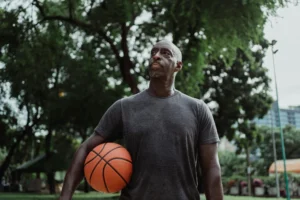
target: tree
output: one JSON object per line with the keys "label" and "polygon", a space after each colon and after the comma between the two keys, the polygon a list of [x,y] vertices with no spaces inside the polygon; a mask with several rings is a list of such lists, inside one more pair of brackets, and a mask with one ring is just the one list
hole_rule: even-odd
{"label": "tree", "polygon": [[203,98],[207,103],[213,103],[216,105],[212,109],[220,137],[225,135],[230,141],[234,138],[237,127],[237,123],[242,122],[251,121],[257,116],[261,117],[265,115],[271,106],[272,99],[268,92],[269,92],[269,84],[270,80],[267,74],[267,70],[263,65],[263,57],[268,46],[267,41],[263,40],[260,43],[261,49],[253,52],[248,56],[243,50],[239,49],[237,51],[237,55],[232,65],[228,66],[224,60],[220,58],[218,59],[212,59],[209,64],[204,70],[204,82],[202,86]]}
{"label": "tree", "polygon": [[[263,158],[264,164],[264,171],[267,175],[270,166],[274,161],[273,147],[272,138],[272,129],[268,127],[260,127],[259,126],[258,131],[264,138],[263,142],[259,146],[255,146],[261,151],[261,157]],[[286,159],[292,159],[299,158],[300,156],[300,152],[299,148],[300,142],[300,131],[294,127],[290,126],[286,126],[283,130],[285,147]],[[281,144],[280,131],[278,128],[274,128],[276,151],[277,158],[278,160],[282,160],[282,148]]]}
{"label": "tree", "polygon": [[[5,100],[8,96],[14,98],[17,102],[18,111],[24,114],[23,116],[24,124],[20,125],[16,110],[13,110],[9,104],[5,102],[1,108],[1,121],[4,128],[2,136],[5,140],[2,140],[8,149],[8,153],[0,167],[0,178],[3,176],[11,161],[15,152],[26,135],[32,135],[40,119],[40,111],[38,106],[29,100],[32,94],[28,93],[20,92],[21,88],[26,87],[24,83],[25,80],[21,78],[23,74],[20,74],[16,68],[12,69],[7,66],[0,70],[1,90],[1,100]],[[9,60],[16,55],[21,53],[23,49],[18,49],[20,42],[24,39],[20,33],[26,29],[26,22],[23,24],[18,23],[18,12],[8,12],[0,10],[0,17],[2,22],[0,26],[1,30],[0,37],[3,38],[0,45],[1,53],[0,58],[2,63],[6,64],[11,61],[19,64],[19,67],[24,67],[21,63],[22,59],[16,60]],[[9,79],[9,74],[15,74],[14,79]],[[20,84],[14,83],[14,80],[18,80]],[[9,138],[14,136],[15,140]],[[21,56],[26,57],[26,54]],[[30,71],[27,71],[28,74]]]}
{"label": "tree", "polygon": [[[217,102],[219,107],[214,114],[221,137],[225,134],[232,138],[234,130],[232,126],[236,120],[241,118],[249,119],[256,115],[264,114],[268,99],[268,95],[264,93],[267,89],[265,73],[263,68],[257,67],[261,57],[254,65],[251,60],[255,59],[255,52],[249,51],[249,44],[259,44],[263,37],[263,27],[267,14],[276,10],[277,6],[283,6],[285,1],[268,0],[263,2],[237,1],[221,4],[217,1],[201,1],[197,0],[187,1],[123,1],[119,0],[87,1],[49,1],[29,0],[17,8],[1,10],[0,41],[1,62],[5,63],[5,67],[1,72],[1,84],[9,84],[10,91],[10,97],[16,100],[18,108],[17,112],[22,113],[28,118],[26,126],[16,123],[21,131],[17,140],[9,151],[6,164],[0,167],[0,177],[13,156],[13,153],[24,137],[35,138],[34,132],[42,130],[48,132],[45,141],[46,147],[45,151],[50,152],[54,133],[62,129],[69,129],[75,136],[79,135],[83,138],[90,133],[96,118],[100,118],[106,108],[116,99],[122,96],[139,91],[138,84],[143,83],[146,72],[147,60],[145,55],[153,43],[169,34],[175,43],[182,49],[186,64],[183,72],[177,78],[177,87],[186,93],[197,98],[203,97],[217,87],[217,92],[205,100],[209,102]],[[213,79],[215,75],[224,78],[225,83],[235,88],[236,93],[232,93],[226,86]],[[257,84],[245,82],[244,70],[255,81],[261,75]],[[243,78],[242,84],[236,84],[229,77]],[[151,15],[150,20],[140,21],[145,12]],[[255,110],[251,104],[258,102],[263,105]],[[231,76],[223,77],[224,69]],[[242,109],[237,104],[236,99],[242,104]],[[30,10],[24,6],[28,2]],[[224,59],[219,59],[222,53]],[[244,98],[239,99],[242,93]],[[96,99],[102,99],[98,103]],[[244,110],[248,113],[243,115]],[[260,87],[264,88],[256,91]]]}
{"label": "tree", "polygon": [[[3,12],[1,16],[4,22],[1,28],[3,30],[2,34],[5,40],[3,40],[0,47],[2,52],[1,61],[5,64],[1,72],[1,76],[2,84],[8,85],[8,89],[9,97],[16,100],[17,109],[14,110],[19,113],[18,119],[24,117],[27,121],[25,125],[19,122],[17,124],[17,140],[10,145],[8,154],[5,160],[0,167],[0,176],[1,178],[9,165],[17,148],[19,148],[23,142],[27,150],[32,142],[25,143],[27,139],[32,141],[35,137],[35,132],[39,130],[46,129],[48,132],[45,143],[45,150],[48,155],[51,149],[52,121],[52,117],[46,114],[50,113],[51,102],[58,94],[56,86],[59,80],[55,73],[62,58],[61,51],[63,51],[64,43],[59,40],[60,29],[51,29],[53,26],[49,25],[50,29],[46,33],[40,26],[40,29],[36,28],[26,17],[22,18],[22,23],[18,22],[20,15],[26,13],[24,9],[20,8],[9,12]],[[54,189],[53,180],[50,186],[52,192]],[[49,173],[48,180],[50,181],[54,178]],[[9,135],[8,130],[4,134]],[[14,31],[12,35],[9,32]],[[42,127],[42,124],[47,126]]]}
{"label": "tree", "polygon": [[[258,83],[249,84],[245,81],[246,86],[242,89],[247,90],[246,95],[256,91],[249,89],[263,87],[258,95],[253,95],[251,103],[246,96],[242,101],[235,102],[241,94],[237,91],[242,88],[236,83],[236,93],[231,95],[229,89],[224,89],[220,92],[226,92],[226,95],[230,94],[231,98],[226,102],[221,94],[215,98],[222,98],[222,104],[220,99],[207,99],[208,102],[216,100],[219,105],[219,110],[215,114],[221,138],[225,134],[232,140],[234,133],[232,125],[240,116],[240,110],[252,112],[247,116],[251,118],[255,115],[264,115],[270,103],[270,97],[265,93],[268,87],[267,82],[266,70],[260,66],[254,67],[260,71],[252,70],[252,61],[255,60],[257,65],[261,65],[264,52],[251,52],[249,43],[261,45],[264,51],[267,47],[267,43],[263,38],[263,28],[267,16],[272,13],[280,6],[284,6],[286,2],[270,0],[266,2],[230,1],[226,4],[219,4],[219,2],[192,0],[194,1],[161,1],[157,2],[149,1],[125,1],[115,0],[111,1],[89,2],[79,1],[72,3],[65,1],[55,3],[51,1],[43,2],[35,0],[35,5],[38,10],[42,22],[57,20],[73,26],[84,32],[87,36],[91,36],[95,40],[108,45],[108,55],[113,56],[114,60],[108,60],[109,66],[117,66],[119,73],[114,78],[122,77],[124,82],[130,87],[132,93],[138,92],[139,77],[146,70],[142,67],[148,64],[144,59],[138,59],[145,49],[149,49],[152,43],[169,34],[173,37],[173,41],[182,49],[184,56],[185,70],[179,74],[176,86],[185,93],[198,98],[202,96],[211,88],[217,87],[208,80],[203,80],[205,76],[212,78],[212,75],[220,76],[221,72],[230,73],[228,79],[232,76],[245,79],[249,75],[251,80],[263,76]],[[143,10],[152,15],[150,19],[142,23],[137,23],[137,19],[143,15]],[[211,68],[207,67],[202,71],[206,63],[213,67],[217,67],[216,73],[211,75],[205,72],[214,72]],[[256,109],[252,106],[253,101],[260,101],[262,106]],[[254,74],[243,75],[244,70],[248,70]],[[243,104],[243,108],[239,109],[237,104]],[[130,41],[135,41],[134,45],[130,45]],[[250,66],[243,68],[242,64]]]}
{"label": "tree", "polygon": [[[106,110],[112,103],[126,94],[124,90],[124,85],[116,85],[110,86],[107,75],[113,73],[108,70],[101,70],[101,63],[103,60],[99,59],[93,50],[93,44],[89,42],[84,42],[78,52],[76,52],[76,59],[72,60],[68,64],[64,66],[64,73],[67,75],[63,83],[60,85],[61,95],[57,102],[53,102],[53,109],[56,122],[56,130],[59,131],[63,130],[71,134],[76,137],[80,137],[82,142],[86,140],[86,138],[94,132],[94,129],[99,120]],[[88,185],[85,181],[85,192],[88,192]],[[61,112],[57,112],[58,109]]]}
{"label": "tree", "polygon": [[[48,132],[45,138],[44,147],[41,151],[45,151],[48,157],[55,146],[52,142],[53,138],[55,132],[67,131],[76,136],[79,134],[83,140],[92,132],[94,127],[101,116],[109,105],[118,98],[125,93],[123,86],[118,85],[113,88],[109,84],[106,74],[113,75],[114,71],[99,68],[104,61],[99,60],[96,55],[91,57],[92,43],[84,41],[79,51],[73,44],[73,40],[68,35],[68,27],[59,29],[59,22],[48,23],[46,27],[35,27],[28,21],[23,21],[21,26],[17,21],[18,15],[14,15],[15,12],[23,12],[22,8],[11,12],[6,12],[3,16],[3,21],[7,23],[7,27],[2,27],[4,35],[12,26],[20,27],[14,38],[5,40],[1,47],[2,53],[1,61],[5,64],[1,72],[2,85],[7,85],[6,91],[4,88],[2,97],[7,94],[10,98],[14,98],[18,107],[16,111],[20,113],[20,116],[14,115],[17,119],[23,115],[27,116],[27,123],[24,128],[16,119],[15,123],[22,132],[19,136],[17,141],[15,142],[9,138],[10,134],[6,121],[3,121],[3,135],[9,142],[3,139],[4,144],[10,148],[5,160],[0,167],[0,178],[11,163],[23,163],[24,159],[29,157],[31,151],[23,151],[33,149],[34,140],[38,140],[35,135],[36,132],[44,131]],[[51,193],[54,193],[54,176],[53,172],[48,172],[48,180]],[[8,106],[3,107],[2,119],[9,117],[9,112],[14,111]],[[23,147],[22,156],[14,157],[13,156],[17,149]],[[10,15],[14,16],[15,21],[10,22]],[[23,38],[17,43],[13,43],[19,38]],[[23,158],[20,160],[16,159],[12,162],[12,158]],[[73,53],[74,58],[69,55]],[[99,53],[104,53],[105,49]]]}
{"label": "tree", "polygon": [[[214,118],[216,122],[217,128],[220,136],[226,135],[229,140],[235,139],[238,149],[238,154],[244,150],[246,157],[247,167],[250,168],[250,151],[253,145],[260,142],[262,137],[257,132],[254,124],[249,123],[256,116],[263,116],[269,109],[272,102],[272,98],[268,93],[270,80],[267,75],[267,69],[263,67],[263,58],[268,45],[267,41],[263,40],[260,43],[261,50],[253,50],[250,55],[241,49],[237,49],[237,55],[231,66],[227,67],[226,61],[221,58],[217,59],[212,59],[209,66],[204,69],[205,77],[203,86],[204,98],[207,103],[215,103],[214,112]],[[248,187],[249,195],[251,195],[251,175],[248,171]],[[245,137],[240,138],[241,135]]]}
{"label": "tree", "polygon": [[238,124],[238,128],[239,132],[235,139],[235,142],[237,146],[237,152],[239,155],[242,151],[245,153],[246,157],[247,176],[248,180],[248,191],[249,191],[248,195],[251,196],[252,194],[252,188],[251,190],[252,183],[251,179],[252,169],[250,159],[250,152],[252,148],[255,144],[260,144],[262,139],[262,136],[257,132],[255,123],[251,123],[247,121],[242,123]]}
{"label": "tree", "polygon": [[[218,57],[223,48],[227,48],[228,52],[229,58],[234,58],[236,48],[248,49],[249,42],[256,43],[263,31],[263,27],[267,15],[276,10],[277,6],[284,6],[285,1],[270,0],[262,2],[238,1],[230,1],[221,4],[217,1],[202,1],[198,0],[186,1],[134,1],[130,0],[124,1],[120,0],[86,1],[69,1],[65,0],[59,2],[34,0],[34,5],[38,9],[41,22],[46,22],[52,20],[57,20],[72,25],[80,30],[82,30],[89,36],[95,37],[104,44],[109,46],[110,50],[110,56],[114,56],[116,63],[109,66],[118,66],[120,74],[124,81],[131,89],[132,94],[138,92],[138,78],[137,76],[146,62],[137,58],[141,54],[150,47],[153,42],[169,34],[173,36],[174,42],[182,48],[187,62],[193,64],[192,66],[195,71],[199,71],[199,49],[203,56],[206,51],[216,57]],[[142,23],[138,23],[138,19],[143,16],[145,10],[152,15],[151,19]],[[190,80],[201,80],[201,76]],[[130,44],[134,41],[134,45]]]}
{"label": "tree", "polygon": [[245,161],[244,163],[244,158],[239,157],[236,153],[232,152],[222,151],[223,152],[219,152],[220,165],[222,166],[221,171],[222,169],[222,177],[228,177],[236,175],[240,176],[244,176],[245,174],[245,170],[247,167]]}

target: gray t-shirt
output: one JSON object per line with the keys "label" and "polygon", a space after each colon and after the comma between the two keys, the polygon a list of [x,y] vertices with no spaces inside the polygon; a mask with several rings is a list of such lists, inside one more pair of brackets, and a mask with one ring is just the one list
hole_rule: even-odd
{"label": "gray t-shirt", "polygon": [[123,138],[124,145],[132,156],[133,166],[133,172],[132,177],[127,187],[122,190],[120,200],[199,200],[200,198],[197,188],[197,172],[196,165],[198,157],[198,148],[200,144],[217,143],[219,139],[214,121],[211,113],[207,105],[203,101],[188,96],[176,90],[173,96],[164,98],[160,98],[152,96],[146,90],[135,95],[130,96],[117,101],[109,108],[100,121],[94,132],[107,139],[112,138]]}

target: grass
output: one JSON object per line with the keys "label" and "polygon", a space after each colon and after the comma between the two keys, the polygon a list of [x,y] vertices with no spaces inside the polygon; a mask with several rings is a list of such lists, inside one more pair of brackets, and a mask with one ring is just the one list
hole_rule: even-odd
{"label": "grass", "polygon": [[[58,199],[58,195],[39,194],[35,194],[17,193],[0,193],[0,200],[56,200]],[[87,194],[83,193],[77,194],[74,195],[73,200],[117,200],[119,195],[117,194],[104,194],[93,192],[91,192]]]}
{"label": "grass", "polygon": [[[57,200],[59,196],[55,195],[51,195],[33,194],[13,193],[0,193],[0,200]],[[80,194],[75,194],[73,200],[117,200],[119,195],[117,194],[104,194],[93,192],[91,192],[87,194],[82,193]],[[279,200],[279,199],[275,198],[262,198],[254,197],[234,196],[225,196],[224,200]],[[205,200],[205,196],[201,195],[201,200]],[[281,199],[280,200],[284,200],[283,198],[279,198]]]}
{"label": "grass", "polygon": [[256,197],[252,197],[236,196],[225,196],[224,200],[285,200],[282,198],[279,199],[275,198],[271,198],[267,197],[263,198]]}

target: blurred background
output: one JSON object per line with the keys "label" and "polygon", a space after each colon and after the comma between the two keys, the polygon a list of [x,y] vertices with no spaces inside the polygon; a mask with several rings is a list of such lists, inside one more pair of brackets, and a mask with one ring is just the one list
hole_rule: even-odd
{"label": "blurred background", "polygon": [[[44,0],[0,0],[0,195],[0,199],[18,199],[18,194],[39,194],[53,200],[53,196],[45,194],[59,194],[65,173],[78,146],[91,134],[106,110],[117,99],[137,93],[148,87],[147,69],[150,50],[153,44],[162,39],[168,39],[178,46],[183,54],[183,69],[176,78],[176,88],[189,95],[205,101],[211,108],[221,140],[219,154],[222,170],[224,193],[228,195],[243,196],[267,196],[300,198],[300,99],[299,62],[300,8],[297,1],[279,0],[173,0]],[[76,193],[84,195],[93,189],[83,180]]]}

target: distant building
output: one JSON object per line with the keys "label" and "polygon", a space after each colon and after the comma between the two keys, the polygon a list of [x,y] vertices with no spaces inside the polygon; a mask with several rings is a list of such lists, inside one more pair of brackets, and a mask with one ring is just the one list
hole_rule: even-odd
{"label": "distant building", "polygon": [[[280,114],[281,124],[283,128],[287,125],[291,125],[297,128],[298,129],[300,129],[300,106],[291,106],[287,109],[280,109]],[[279,121],[277,113],[277,107],[276,102],[274,102],[271,108],[265,116],[261,119],[256,118],[254,121],[258,126],[263,126],[272,127],[272,125],[279,128]],[[225,137],[224,137],[220,139],[219,148],[220,151],[226,151],[235,152],[236,150],[236,146],[234,142],[235,141],[230,141]],[[260,154],[260,152],[256,152],[256,154]]]}
{"label": "distant building", "polygon": [[[300,106],[291,106],[287,109],[280,109],[280,118],[282,127],[284,127],[287,125],[291,125],[297,128],[298,129],[300,129]],[[272,127],[272,125],[275,127],[279,127],[279,118],[278,118],[276,102],[274,102],[271,108],[265,116],[261,119],[256,118],[254,121],[258,126],[263,126]]]}

